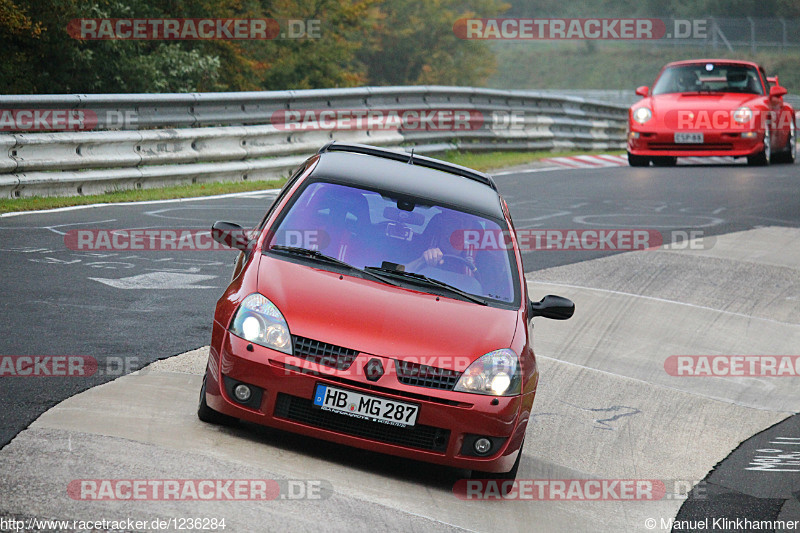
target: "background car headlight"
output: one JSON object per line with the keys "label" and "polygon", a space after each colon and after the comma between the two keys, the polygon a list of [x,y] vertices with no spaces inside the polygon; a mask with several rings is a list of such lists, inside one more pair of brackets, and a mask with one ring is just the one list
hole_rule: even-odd
{"label": "background car headlight", "polygon": [[464,372],[455,386],[454,391],[500,396],[509,396],[519,394],[521,390],[521,380],[518,357],[516,353],[509,349],[502,349],[485,354],[471,364]]}
{"label": "background car headlight", "polygon": [[642,124],[646,123],[652,117],[652,113],[650,109],[646,107],[641,107],[636,109],[633,113],[633,118],[637,123]]}
{"label": "background car headlight", "polygon": [[272,302],[261,294],[255,293],[246,297],[235,314],[230,330],[233,334],[253,343],[287,353],[292,355],[291,337],[288,326],[282,314]]}
{"label": "background car headlight", "polygon": [[741,107],[732,112],[732,116],[734,120],[738,123],[742,124],[750,122],[753,116],[752,110],[747,107]]}

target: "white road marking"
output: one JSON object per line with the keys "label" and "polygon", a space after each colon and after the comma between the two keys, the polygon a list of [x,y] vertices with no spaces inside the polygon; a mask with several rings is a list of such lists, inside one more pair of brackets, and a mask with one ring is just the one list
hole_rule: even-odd
{"label": "white road marking", "polygon": [[96,281],[115,288],[127,290],[132,289],[153,289],[162,290],[185,289],[216,289],[216,286],[194,285],[194,283],[211,280],[219,276],[171,272],[162,272],[160,271],[116,279],[96,278],[90,277],[89,279]]}
{"label": "white road marking", "polygon": [[563,170],[563,167],[541,167],[543,168],[522,169],[524,170],[506,171],[498,172],[491,174],[494,176],[500,176],[516,174],[521,174],[543,172],[548,171],[559,170]]}
{"label": "white road marking", "polygon": [[53,228],[58,228],[72,226],[86,226],[105,223],[114,222],[117,220],[115,219],[108,219],[104,220],[85,222],[71,223],[48,226],[44,226],[36,229],[46,229],[60,235],[66,235],[66,233]]}
{"label": "white road marking", "polygon": [[[587,219],[615,218],[622,219],[648,216],[644,214],[619,213],[615,214],[595,215],[585,215],[572,218],[575,223],[590,226],[606,226],[616,224],[626,224],[617,221],[607,222],[591,222]],[[650,229],[663,228],[678,228],[686,226],[687,217],[682,215],[659,214],[658,216],[664,218],[677,218],[682,221],[679,225],[669,224],[659,224],[647,223],[642,225]],[[701,228],[717,226],[726,222],[726,220],[720,218],[697,215],[688,215],[692,218],[709,220],[704,224],[692,225],[693,228]]]}
{"label": "white road marking", "polygon": [[217,195],[187,198],[131,202],[102,203],[63,207],[45,210],[39,210],[27,211],[4,213],[0,214],[0,218],[35,214],[63,212],[77,210],[103,207],[116,206],[147,205],[167,203],[175,203],[240,197],[257,196],[261,194],[270,193],[274,194],[278,193],[281,189],[270,189],[266,190],[232,193]]}

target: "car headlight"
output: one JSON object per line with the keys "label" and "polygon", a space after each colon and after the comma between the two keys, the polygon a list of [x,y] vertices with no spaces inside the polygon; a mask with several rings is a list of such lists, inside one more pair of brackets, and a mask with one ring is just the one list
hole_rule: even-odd
{"label": "car headlight", "polygon": [[652,116],[652,112],[649,108],[645,107],[640,107],[633,111],[633,118],[637,123],[642,124],[646,123]]}
{"label": "car headlight", "polygon": [[459,379],[454,389],[455,391],[499,396],[509,396],[521,393],[521,380],[518,357],[516,353],[509,349],[502,349],[485,354],[475,361],[467,368]]}
{"label": "car headlight", "polygon": [[230,330],[233,334],[253,343],[280,351],[292,355],[291,337],[287,323],[280,311],[270,300],[257,292],[246,297],[238,309],[231,324]]}
{"label": "car headlight", "polygon": [[751,109],[745,106],[737,109],[733,111],[732,116],[734,120],[738,123],[742,124],[750,122],[753,116]]}

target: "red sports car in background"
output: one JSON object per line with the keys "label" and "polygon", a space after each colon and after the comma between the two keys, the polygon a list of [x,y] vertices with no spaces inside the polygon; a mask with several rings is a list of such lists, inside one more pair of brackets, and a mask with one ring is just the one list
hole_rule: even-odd
{"label": "red sports car in background", "polygon": [[[330,144],[302,165],[269,208],[252,241],[241,227],[228,223],[215,223],[213,238],[242,250],[231,284],[217,304],[207,369],[197,415],[206,422],[229,422],[239,419],[365,449],[472,470],[477,477],[515,478],[539,377],[532,346],[532,317],[568,319],[575,305],[564,297],[548,296],[538,302],[529,301],[522,263],[508,209],[490,176],[431,158],[362,145]],[[465,246],[464,232],[506,236],[498,246]]]}
{"label": "red sports car in background", "polygon": [[777,76],[768,78],[760,64],[744,61],[702,59],[669,63],[663,68],[651,90],[646,86],[639,87],[635,92],[644,98],[629,109],[628,158],[630,166],[647,166],[651,161],[658,166],[672,166],[681,156],[721,156],[746,157],[750,165],[765,165],[771,162],[794,163],[796,152],[795,111],[782,100],[787,90],[779,85]]}

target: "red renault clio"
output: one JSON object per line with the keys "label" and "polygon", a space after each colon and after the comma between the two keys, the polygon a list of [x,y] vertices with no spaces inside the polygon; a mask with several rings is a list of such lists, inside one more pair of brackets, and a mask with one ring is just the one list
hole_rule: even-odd
{"label": "red renault clio", "polygon": [[431,158],[371,146],[330,143],[303,164],[283,188],[254,233],[233,224],[218,221],[211,230],[215,239],[241,250],[231,283],[216,306],[210,353],[197,413],[201,421],[225,424],[239,419],[364,449],[471,470],[475,477],[515,478],[539,377],[532,346],[532,317],[567,319],[575,312],[571,300],[550,295],[537,302],[529,301],[521,259],[508,209],[489,175]]}

